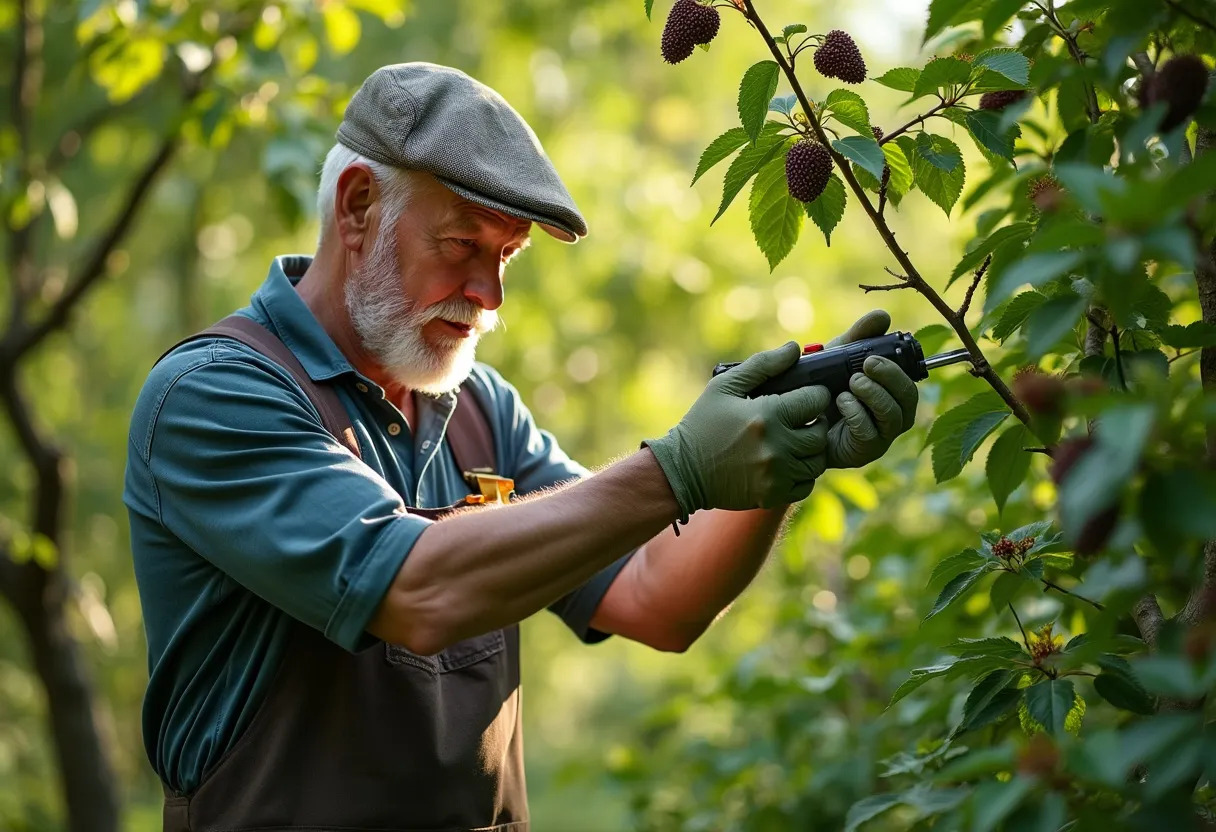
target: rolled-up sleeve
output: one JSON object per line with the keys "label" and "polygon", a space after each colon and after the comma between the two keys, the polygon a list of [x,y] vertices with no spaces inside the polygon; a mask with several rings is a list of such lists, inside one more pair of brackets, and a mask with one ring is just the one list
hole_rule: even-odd
{"label": "rolled-up sleeve", "polygon": [[169,380],[148,425],[142,452],[153,482],[156,510],[164,527],[236,582],[350,651],[372,642],[365,629],[411,548],[431,521],[407,514],[402,500],[384,479],[342,447],[322,426],[313,406],[287,375],[239,351],[216,344],[207,357]]}
{"label": "rolled-up sleeve", "polygon": [[[500,452],[502,470],[512,472],[517,493],[522,496],[585,477],[591,476],[591,472],[568,456],[551,433],[540,428],[516,389],[491,368],[478,364],[476,376],[484,388],[498,417],[498,435],[502,438]],[[599,572],[583,585],[550,605],[549,610],[559,616],[571,631],[584,643],[595,643],[608,638],[610,634],[595,630],[590,623],[602,599],[621,570],[633,555],[631,551]]]}

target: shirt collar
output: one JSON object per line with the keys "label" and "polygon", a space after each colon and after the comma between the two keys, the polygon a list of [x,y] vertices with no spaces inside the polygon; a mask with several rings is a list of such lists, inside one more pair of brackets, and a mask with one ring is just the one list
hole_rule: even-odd
{"label": "shirt collar", "polygon": [[251,298],[252,307],[270,320],[279,338],[289,347],[313,381],[324,381],[355,370],[353,366],[324,329],[295,289],[295,285],[308,269],[314,258],[306,255],[282,255],[274,258],[265,281]]}

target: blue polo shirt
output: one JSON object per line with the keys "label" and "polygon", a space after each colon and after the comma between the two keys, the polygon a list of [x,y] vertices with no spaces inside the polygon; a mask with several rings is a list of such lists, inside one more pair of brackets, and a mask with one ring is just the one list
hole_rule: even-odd
{"label": "blue polo shirt", "polygon": [[[292,618],[312,627],[346,650],[360,651],[378,642],[364,630],[410,550],[430,521],[404,513],[404,506],[443,507],[469,493],[444,436],[456,396],[417,397],[416,425],[409,424],[376,383],[356,371],[323,329],[293,287],[311,262],[307,256],[275,258],[265,281],[241,313],[269,328],[289,347],[313,380],[332,382],[352,420],[363,457],[359,461],[326,432],[315,409],[286,370],[242,344],[222,338],[196,340],[174,350],[153,368],[136,401],[130,429],[124,496],[129,515],[134,564],[148,644],[150,676],[143,707],[143,736],[152,766],[171,788],[190,793],[242,734],[265,697],[283,655]],[[515,479],[517,493],[525,494],[589,474],[561,450],[551,434],[539,429],[515,389],[491,368],[478,364],[470,375],[495,436],[498,473]],[[603,639],[588,623],[626,557],[551,607],[584,642]]]}

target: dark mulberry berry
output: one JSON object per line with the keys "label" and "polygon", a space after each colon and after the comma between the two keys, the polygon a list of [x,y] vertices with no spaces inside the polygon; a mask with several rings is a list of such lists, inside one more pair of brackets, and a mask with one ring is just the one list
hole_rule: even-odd
{"label": "dark mulberry berry", "polygon": [[1036,209],[1042,213],[1051,213],[1058,209],[1064,197],[1064,191],[1060,183],[1054,176],[1048,174],[1034,180],[1029,186],[1027,192],[1029,200],[1033,203]]}
{"label": "dark mulberry berry", "polygon": [[881,142],[884,136],[884,132],[881,128],[876,126],[872,126],[871,130],[874,137],[875,141]]}
{"label": "dark mulberry berry", "polygon": [[1091,449],[1094,443],[1089,436],[1066,438],[1057,444],[1052,453],[1052,462],[1050,468],[1050,474],[1053,480],[1057,485],[1061,484],[1068,473],[1087,451]]}
{"label": "dark mulberry berry", "polygon": [[1184,123],[1198,109],[1206,91],[1209,76],[1207,67],[1201,58],[1195,55],[1180,55],[1172,58],[1164,64],[1147,85],[1147,93],[1144,97],[1145,107],[1160,102],[1167,102],[1168,108],[1160,126],[1160,131],[1167,132]]}
{"label": "dark mulberry berry", "polygon": [[1002,91],[988,92],[981,96],[979,107],[984,110],[999,111],[1004,109],[1010,105],[1023,99],[1028,93],[1024,90],[1004,90]]}
{"label": "dark mulberry berry", "polygon": [[677,64],[690,56],[696,44],[692,37],[693,21],[697,16],[700,5],[694,0],[677,0],[669,13],[662,35],[661,50],[664,60],[670,64]]}
{"label": "dark mulberry berry", "polygon": [[720,25],[720,16],[718,10],[713,7],[693,2],[694,9],[689,13],[689,32],[695,45],[708,45],[718,33]]}
{"label": "dark mulberry berry", "polygon": [[832,171],[832,161],[830,153],[825,146],[814,140],[804,139],[795,144],[786,154],[786,175],[789,192],[794,198],[804,202],[812,202],[821,194],[826,187]]}
{"label": "dark mulberry berry", "polygon": [[1013,380],[1013,392],[1026,406],[1031,412],[1040,415],[1058,415],[1062,409],[1063,400],[1066,394],[1066,387],[1063,379],[1058,376],[1044,373],[1031,367],[1028,371],[1018,373]]}
{"label": "dark mulberry berry", "polygon": [[813,61],[817,70],[826,77],[835,78],[851,84],[861,83],[866,77],[866,66],[857,45],[849,34],[841,30],[832,30],[825,37],[823,44],[814,52]]}

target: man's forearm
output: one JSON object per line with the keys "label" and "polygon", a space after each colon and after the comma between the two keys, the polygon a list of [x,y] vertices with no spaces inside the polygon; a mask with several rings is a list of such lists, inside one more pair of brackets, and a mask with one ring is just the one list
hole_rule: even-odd
{"label": "man's forearm", "polygon": [[466,510],[431,526],[420,536],[368,628],[374,635],[404,645],[420,653],[433,653],[456,641],[523,620],[579,586],[616,559],[651,538],[679,515],[679,506],[659,465],[646,449],[588,478],[555,492],[501,508]]}
{"label": "man's forearm", "polygon": [[592,626],[663,649],[680,650],[690,645],[751,582],[763,564],[789,510],[785,508],[747,511],[712,511],[695,514],[677,537],[669,527],[644,545],[615,580],[592,621]]}

